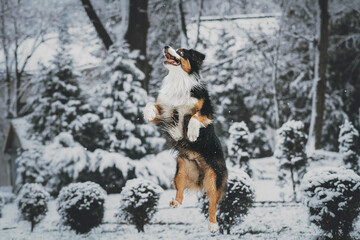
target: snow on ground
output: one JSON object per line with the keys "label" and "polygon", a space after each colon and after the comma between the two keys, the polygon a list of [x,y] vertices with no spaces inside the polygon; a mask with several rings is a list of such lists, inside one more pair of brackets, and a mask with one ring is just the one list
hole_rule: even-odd
{"label": "snow on ground", "polygon": [[[211,236],[207,228],[207,222],[197,206],[197,194],[190,192],[185,192],[183,205],[179,208],[173,209],[168,207],[169,201],[175,197],[175,190],[168,190],[162,193],[156,215],[150,225],[145,226],[145,233],[138,233],[133,225],[122,223],[117,223],[114,214],[118,212],[119,204],[119,194],[107,195],[105,214],[103,224],[84,235],[79,235],[60,224],[60,218],[56,210],[56,201],[52,200],[49,204],[49,212],[43,221],[35,228],[34,232],[30,234],[30,223],[18,219],[18,211],[15,203],[5,205],[2,218],[0,218],[0,240],[5,239],[109,239],[216,239],[282,239],[286,240],[293,239],[313,239],[322,233],[317,227],[309,223],[307,209],[302,203],[296,203],[286,202],[291,192],[290,184],[282,188],[276,184],[277,168],[277,160],[273,157],[254,159],[249,162],[254,174],[253,178],[256,194],[256,203],[242,223],[232,229],[232,235],[224,235],[216,234]],[[315,157],[317,161],[310,161],[308,169],[332,166],[336,167],[342,165],[341,157],[338,153],[322,152],[316,152]],[[360,221],[356,222],[355,239],[360,239]]]}
{"label": "snow on ground", "polygon": [[[103,224],[98,227],[93,229],[90,233],[82,235],[78,235],[73,231],[59,224],[60,218],[56,211],[56,203],[53,199],[49,205],[49,211],[46,217],[35,229],[33,233],[30,232],[30,223],[18,219],[17,215],[18,211],[14,203],[6,205],[3,212],[3,218],[0,218],[0,239],[44,239],[48,240],[57,239],[199,239],[282,239],[286,240],[293,239],[312,239],[321,233],[317,227],[308,223],[306,207],[300,203],[262,204],[256,203],[242,223],[234,227],[231,235],[210,234],[207,228],[207,222],[197,206],[197,199],[196,194],[187,192],[185,195],[183,205],[176,209],[169,208],[168,203],[175,195],[175,190],[167,190],[161,196],[158,211],[150,225],[146,225],[145,229],[145,233],[138,233],[134,226],[123,223],[119,225],[116,221],[114,214],[118,211],[119,203],[119,194],[108,195],[106,202],[106,209]],[[355,236],[360,236],[360,225],[358,221]]]}

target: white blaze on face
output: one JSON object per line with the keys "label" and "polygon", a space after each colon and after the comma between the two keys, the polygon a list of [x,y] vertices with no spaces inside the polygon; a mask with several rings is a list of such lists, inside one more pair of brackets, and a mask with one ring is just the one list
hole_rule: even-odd
{"label": "white blaze on face", "polygon": [[168,52],[169,54],[177,58],[178,59],[180,59],[180,55],[177,54],[175,50],[176,49],[174,49],[171,47],[169,47]]}
{"label": "white blaze on face", "polygon": [[[167,53],[176,58],[179,60],[180,60],[180,55],[177,54],[175,50],[176,49],[174,49],[171,47],[170,46],[167,50]],[[171,64],[164,64],[165,67],[170,71],[174,69],[178,69],[181,68],[181,64],[177,65],[178,66],[175,66]],[[164,55],[165,57],[165,52]]]}

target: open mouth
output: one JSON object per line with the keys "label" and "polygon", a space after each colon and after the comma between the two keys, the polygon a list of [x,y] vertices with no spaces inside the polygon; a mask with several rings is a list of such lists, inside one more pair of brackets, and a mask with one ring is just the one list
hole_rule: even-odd
{"label": "open mouth", "polygon": [[167,50],[168,49],[165,49],[164,54],[165,58],[166,56],[166,61],[165,59],[164,64],[170,64],[176,66],[180,65],[181,61],[180,63],[180,59],[176,58],[176,57],[171,55]]}

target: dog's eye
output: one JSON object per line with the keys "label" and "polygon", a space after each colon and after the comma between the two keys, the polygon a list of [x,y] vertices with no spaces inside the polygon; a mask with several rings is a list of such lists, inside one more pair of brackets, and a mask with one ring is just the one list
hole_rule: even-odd
{"label": "dog's eye", "polygon": [[183,57],[183,51],[179,50],[176,52],[181,56]]}

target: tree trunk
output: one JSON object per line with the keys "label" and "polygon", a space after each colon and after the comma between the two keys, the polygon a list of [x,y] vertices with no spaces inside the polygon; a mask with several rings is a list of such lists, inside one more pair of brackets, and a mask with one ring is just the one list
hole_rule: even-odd
{"label": "tree trunk", "polygon": [[148,63],[146,48],[147,48],[147,37],[148,31],[150,24],[149,24],[147,11],[148,9],[148,0],[130,0],[128,28],[125,35],[125,39],[128,43],[131,50],[139,50],[141,55],[137,60],[137,67],[144,73],[146,77],[143,81],[143,87],[147,92],[149,89],[149,81],[151,69],[150,65]]}
{"label": "tree trunk", "polygon": [[10,117],[11,99],[11,79],[9,65],[9,53],[8,48],[9,50],[8,44],[7,33],[6,35],[5,10],[6,12],[5,5],[6,3],[3,1],[1,1],[1,13],[0,17],[1,21],[1,37],[3,52],[5,59],[5,79],[6,99],[6,112],[7,110],[6,117],[8,118]]}
{"label": "tree trunk", "polygon": [[98,35],[102,41],[106,49],[108,50],[109,48],[113,43],[113,42],[111,39],[111,38],[101,22],[94,9],[90,1],[91,0],[81,0],[83,6],[90,20],[94,26]]}
{"label": "tree trunk", "polygon": [[316,45],[315,68],[313,88],[312,109],[312,113],[310,127],[309,131],[308,150],[318,149],[322,147],[321,138],[322,138],[323,118],[325,106],[326,77],[326,73],[328,42],[328,24],[329,20],[328,7],[328,0],[318,0],[317,25],[317,41]]}
{"label": "tree trunk", "polygon": [[31,232],[33,232],[35,225],[35,221],[33,219],[31,222]]}
{"label": "tree trunk", "polygon": [[13,96],[12,103],[14,105],[13,110],[13,116],[11,117],[17,117],[18,115],[19,110],[18,103],[18,94],[20,90],[20,83],[19,64],[19,60],[18,51],[19,47],[18,38],[19,37],[17,25],[17,20],[18,19],[14,18],[14,22],[15,42],[14,57],[15,65],[15,88],[13,91],[12,98]]}
{"label": "tree trunk", "polygon": [[179,22],[179,28],[181,35],[181,44],[183,48],[188,48],[188,40],[186,24],[185,17],[185,13],[183,8],[183,4],[182,0],[178,0]]}
{"label": "tree trunk", "polygon": [[297,199],[296,192],[296,186],[294,178],[294,174],[293,170],[294,172],[293,168],[290,168],[291,178],[292,183],[293,195],[293,200],[295,203]]}
{"label": "tree trunk", "polygon": [[202,15],[203,5],[204,0],[200,0],[198,17],[197,20],[197,31],[196,38],[194,46],[194,48],[195,50],[199,41],[200,29],[200,24],[201,20],[200,19]]}

